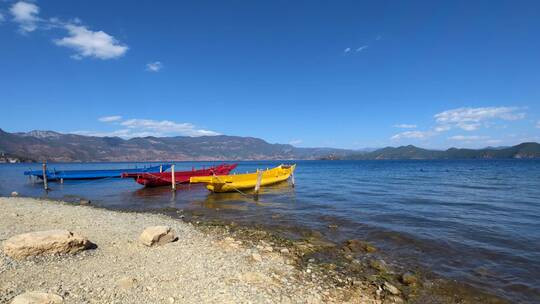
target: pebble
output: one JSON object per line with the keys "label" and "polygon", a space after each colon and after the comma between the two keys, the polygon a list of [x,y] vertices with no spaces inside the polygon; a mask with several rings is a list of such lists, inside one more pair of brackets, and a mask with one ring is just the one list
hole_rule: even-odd
{"label": "pebble", "polygon": [[401,279],[402,283],[403,283],[407,285],[412,285],[416,283],[417,281],[417,277],[413,274],[409,272],[402,274]]}
{"label": "pebble", "polygon": [[388,282],[386,282],[383,284],[383,288],[387,291],[394,295],[398,295],[400,294],[400,290],[396,287]]}
{"label": "pebble", "polygon": [[11,193],[12,198],[13,197],[16,197],[20,194],[18,192],[14,191],[12,192]]}
{"label": "pebble", "polygon": [[290,253],[288,249],[286,248],[284,248],[279,251],[283,254],[289,254]]}
{"label": "pebble", "polygon": [[378,260],[374,259],[375,260],[370,260],[369,265],[373,268],[380,271],[387,271],[386,263],[382,260]]}
{"label": "pebble", "polygon": [[251,256],[252,259],[257,262],[262,262],[262,258],[260,254],[256,253],[253,253]]}
{"label": "pebble", "polygon": [[137,284],[137,280],[134,278],[128,277],[124,277],[117,281],[117,286],[124,289],[129,289],[136,286]]}

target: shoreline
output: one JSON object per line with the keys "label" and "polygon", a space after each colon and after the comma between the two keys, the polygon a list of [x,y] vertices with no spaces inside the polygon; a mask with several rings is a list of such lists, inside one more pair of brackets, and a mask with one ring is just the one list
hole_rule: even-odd
{"label": "shoreline", "polygon": [[[204,303],[213,302],[236,303],[240,302],[269,303],[281,302],[286,303],[383,303],[371,294],[374,290],[369,286],[358,285],[350,287],[330,286],[312,272],[303,270],[294,265],[294,255],[268,243],[265,247],[256,247],[233,238],[229,235],[199,230],[191,224],[163,215],[145,213],[121,212],[87,206],[79,206],[64,202],[29,198],[9,198],[1,197],[0,202],[4,220],[0,222],[0,239],[3,241],[12,236],[26,232],[56,229],[66,229],[81,234],[97,245],[97,249],[87,250],[75,255],[41,256],[24,260],[14,260],[0,253],[0,303],[9,303],[13,297],[28,291],[52,292],[63,297],[65,303]],[[175,230],[179,241],[151,249],[139,243],[137,239],[145,226],[166,225]],[[127,280],[131,283],[126,287],[122,282]]]}
{"label": "shoreline", "polygon": [[[25,198],[0,198],[0,206],[7,206],[18,211],[7,213],[8,222],[14,222],[9,218],[15,213],[16,226],[36,226],[34,222],[28,223],[27,212],[45,211],[49,216],[40,221],[35,230],[43,230],[52,226],[65,229],[85,228],[80,232],[86,233],[92,242],[92,225],[81,227],[78,219],[87,216],[99,219],[105,230],[113,231],[117,234],[131,234],[130,238],[120,240],[129,245],[132,252],[148,250],[137,245],[137,235],[144,229],[139,222],[137,229],[118,222],[109,222],[112,217],[128,221],[133,224],[138,221],[147,222],[154,221],[156,226],[163,223],[189,233],[193,242],[213,246],[237,259],[236,263],[251,267],[253,262],[249,255],[257,254],[272,261],[274,268],[286,267],[288,275],[286,283],[295,282],[297,290],[291,294],[290,290],[284,293],[279,287],[272,302],[306,302],[282,297],[284,294],[298,296],[313,293],[312,303],[324,302],[375,303],[424,303],[428,301],[435,303],[507,303],[501,299],[460,283],[435,277],[419,269],[409,271],[388,263],[381,259],[377,248],[366,242],[358,240],[342,245],[329,242],[316,234],[298,240],[284,237],[268,229],[213,220],[207,221],[196,216],[191,218],[191,222],[183,216],[179,218],[166,213],[114,210],[92,206],[80,206],[73,203],[47,199]],[[104,254],[101,258],[115,258],[115,254],[111,252],[105,253],[98,241],[98,248],[67,259],[75,259],[79,256],[95,256],[98,252]],[[6,239],[12,231],[6,231],[5,222],[0,225],[1,240]],[[36,271],[42,258],[37,258],[38,262],[32,267],[27,265],[27,272]],[[412,275],[415,283],[406,283],[403,279],[405,274]],[[221,258],[208,253],[203,253],[207,261]],[[166,258],[171,259],[178,259],[177,252],[168,252]],[[0,279],[0,293],[3,295],[5,282]],[[262,271],[264,277],[273,277],[277,274]],[[60,220],[58,216],[67,217],[77,216],[77,219]],[[0,296],[0,303],[8,303],[5,297]],[[18,227],[19,234],[30,230]],[[180,302],[191,302],[189,298],[182,297]],[[69,224],[68,227],[57,227],[59,223]],[[4,266],[0,266],[0,273],[5,272]],[[55,210],[56,214],[51,217],[50,210]],[[3,264],[7,258],[1,253]],[[385,284],[397,287],[397,292],[390,287]],[[13,289],[8,295],[15,296]],[[107,240],[116,247],[120,245]],[[129,303],[129,298],[121,298]],[[14,290],[20,290],[24,284]],[[265,302],[260,299],[254,302]],[[180,241],[183,233],[179,233]],[[102,303],[98,299],[95,303]],[[30,285],[23,288],[34,287]],[[55,263],[45,259],[49,263]]]}

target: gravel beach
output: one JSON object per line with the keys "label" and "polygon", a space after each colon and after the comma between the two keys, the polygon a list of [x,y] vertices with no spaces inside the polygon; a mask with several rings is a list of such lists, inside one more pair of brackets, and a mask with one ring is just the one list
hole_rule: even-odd
{"label": "gravel beach", "polygon": [[[294,266],[286,249],[253,247],[227,236],[203,232],[190,224],[161,215],[119,212],[59,202],[29,198],[0,198],[0,242],[21,233],[57,229],[65,229],[86,237],[98,247],[72,255],[39,256],[22,260],[14,260],[0,252],[0,303],[9,303],[15,296],[28,291],[53,293],[62,296],[64,303],[331,303],[381,303],[374,296],[364,292],[365,288],[332,288],[323,284],[312,274]],[[146,247],[137,240],[145,227],[157,225],[170,226],[176,233],[178,240],[159,247]]]}

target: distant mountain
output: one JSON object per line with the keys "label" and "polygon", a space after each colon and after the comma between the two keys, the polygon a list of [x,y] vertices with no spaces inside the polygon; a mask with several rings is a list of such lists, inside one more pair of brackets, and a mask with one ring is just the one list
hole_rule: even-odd
{"label": "distant mountain", "polygon": [[354,153],[346,156],[345,159],[422,159],[494,159],[517,158],[540,158],[540,144],[533,142],[529,142],[510,147],[502,147],[478,149],[464,149],[452,148],[445,150],[431,150],[419,148],[412,145],[397,147],[388,147],[367,153]]}
{"label": "distant mountain", "polygon": [[300,148],[285,144],[271,144],[259,138],[220,135],[216,136],[188,137],[184,136],[170,137],[143,137],[128,139],[116,137],[100,137],[58,133],[51,131],[34,131],[23,133],[9,133],[0,129],[0,163],[15,159],[21,161],[89,162],[94,161],[152,161],[195,160],[224,160],[321,159],[334,160],[345,159],[358,160],[381,159],[479,159],[502,158],[540,158],[540,143],[523,143],[515,146],[478,149],[462,149],[452,148],[444,151],[423,149],[414,146],[388,147],[374,150],[350,150],[327,148]]}
{"label": "distant mountain", "polygon": [[44,160],[73,162],[80,161],[152,161],[171,160],[252,160],[275,159],[300,159],[343,158],[353,151],[340,149],[324,148],[299,148],[285,144],[271,144],[261,139],[250,137],[226,136],[213,136],[191,137],[180,136],[174,137],[146,137],[127,139],[116,137],[100,137],[69,134],[63,134],[51,131],[33,131],[25,133],[9,133],[0,129],[0,152],[8,156],[18,158],[23,161],[40,161]]}

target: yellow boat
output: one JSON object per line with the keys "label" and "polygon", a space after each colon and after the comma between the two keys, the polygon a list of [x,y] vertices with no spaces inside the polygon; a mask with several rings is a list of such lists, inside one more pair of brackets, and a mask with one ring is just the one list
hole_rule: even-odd
{"label": "yellow boat", "polygon": [[293,174],[296,165],[281,165],[271,169],[263,170],[252,173],[229,175],[202,176],[190,177],[190,183],[207,183],[207,189],[213,192],[231,192],[239,190],[253,189],[257,186],[257,181],[260,175],[260,186],[265,186],[281,182],[286,180]]}

